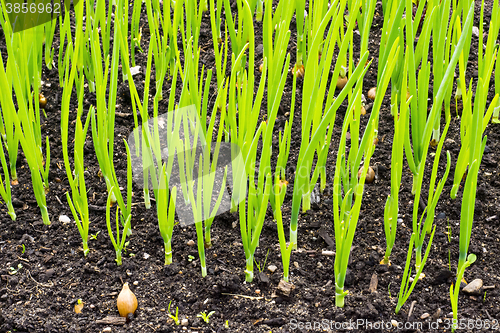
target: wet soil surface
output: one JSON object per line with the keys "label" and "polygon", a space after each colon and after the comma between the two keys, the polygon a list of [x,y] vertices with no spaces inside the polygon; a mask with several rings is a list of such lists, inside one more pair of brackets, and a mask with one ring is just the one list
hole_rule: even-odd
{"label": "wet soil surface", "polygon": [[[201,279],[197,249],[188,245],[189,240],[197,240],[194,226],[174,228],[172,265],[164,266],[163,241],[159,233],[155,206],[146,211],[143,204],[133,205],[132,232],[122,266],[117,266],[105,223],[106,185],[99,175],[90,132],[85,147],[86,178],[91,215],[90,233],[97,236],[89,242],[90,254],[83,257],[80,237],[74,222],[59,222],[59,215],[72,216],[64,195],[69,188],[64,169],[60,135],[60,102],[63,89],[59,87],[57,69],[49,70],[44,66],[42,91],[49,101],[43,121],[42,136],[48,136],[51,146],[50,191],[47,196],[51,225],[44,225],[32,191],[29,169],[21,153],[18,160],[19,185],[13,187],[17,219],[12,223],[3,205],[0,227],[0,332],[99,332],[110,326],[112,332],[262,332],[321,331],[327,327],[333,331],[341,331],[339,324],[353,322],[360,323],[353,331],[381,331],[380,323],[392,325],[391,320],[401,323],[407,332],[450,331],[450,311],[449,288],[454,279],[458,255],[461,190],[455,200],[450,199],[454,168],[460,145],[460,119],[453,116],[439,165],[438,178],[442,177],[445,169],[446,150],[450,150],[453,165],[436,210],[436,233],[424,272],[426,277],[418,283],[400,314],[394,313],[411,235],[413,200],[411,192],[412,176],[405,164],[400,196],[400,221],[390,267],[379,265],[385,250],[383,219],[385,200],[390,191],[390,159],[393,131],[393,120],[390,114],[389,98],[385,99],[380,113],[379,142],[372,159],[377,179],[366,187],[351,255],[346,287],[349,291],[344,309],[335,308],[334,257],[322,255],[322,250],[332,250],[327,241],[334,239],[331,191],[328,187],[309,211],[299,217],[299,249],[291,254],[291,282],[296,286],[288,298],[276,292],[282,271],[276,224],[269,208],[255,259],[263,264],[268,252],[266,266],[252,284],[244,282],[245,260],[237,216],[226,212],[216,218],[212,226],[213,247],[206,250],[208,275]],[[486,287],[474,295],[459,294],[459,318],[467,325],[462,331],[492,331],[480,327],[488,320],[492,324],[500,320],[500,182],[499,178],[500,138],[498,125],[489,125],[487,146],[479,174],[476,206],[470,251],[479,258],[466,272],[465,280],[482,279]],[[108,316],[117,316],[116,299],[124,281],[129,283],[139,302],[135,317],[124,325],[112,326],[96,322]],[[126,184],[126,156],[122,138],[127,138],[133,127],[133,117],[117,116],[115,130],[115,163],[119,184]],[[204,15],[200,34],[201,62],[208,68],[214,68],[209,17]],[[289,166],[296,165],[299,150],[301,86],[298,82]],[[338,112],[327,167],[329,184],[333,178],[335,158],[346,104]],[[280,112],[276,121],[276,130],[284,126],[291,101],[292,77],[289,73]],[[370,54],[377,55],[382,25],[381,6],[377,7],[370,39]],[[120,87],[116,111],[126,115],[132,112],[129,96],[120,92],[129,90],[119,74]],[[377,64],[375,60],[365,78],[365,93],[375,84]],[[478,39],[473,36],[469,74],[474,80]],[[144,7],[140,24],[144,26],[142,42],[144,51],[148,48],[147,16]],[[291,185],[282,210],[285,222],[289,221],[291,210]],[[170,301],[172,314],[177,307],[180,318],[187,326],[176,326],[167,313]],[[295,22],[291,21],[291,65],[295,62]],[[84,110],[95,104],[95,93],[85,96]],[[133,203],[142,203],[142,191],[134,185]],[[428,189],[432,161],[430,157],[423,186]],[[199,312],[214,312],[207,324],[198,317]],[[78,315],[73,309],[79,298],[84,302],[83,310]],[[147,53],[138,54],[138,65],[145,66]],[[143,73],[134,77],[141,95]],[[256,46],[262,43],[262,32],[256,27]],[[171,81],[166,79],[163,96],[168,96]],[[72,111],[77,109],[76,95],[73,94]],[[168,100],[160,102],[160,110],[166,110]],[[211,94],[215,93],[215,78],[212,79]],[[369,285],[377,279],[376,291]],[[289,182],[293,186],[293,175],[288,174]],[[272,273],[269,269],[272,264],[278,268]],[[0,48],[5,58],[6,50],[3,44]],[[491,17],[488,4],[485,17]],[[77,116],[71,111],[70,122]],[[264,101],[261,115],[266,114]],[[490,88],[489,102],[494,95]],[[258,61],[263,51],[257,51]],[[428,198],[425,189],[422,198]]]}

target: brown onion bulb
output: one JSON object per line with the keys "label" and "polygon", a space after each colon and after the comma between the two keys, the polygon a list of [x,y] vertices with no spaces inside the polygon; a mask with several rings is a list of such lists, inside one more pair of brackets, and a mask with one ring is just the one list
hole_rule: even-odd
{"label": "brown onion bulb", "polygon": [[367,97],[373,101],[374,99],[375,101],[376,95],[376,87],[374,87],[370,89],[367,94]]}
{"label": "brown onion bulb", "polygon": [[127,317],[128,314],[134,314],[138,306],[138,302],[136,297],[130,289],[128,283],[125,283],[117,299],[117,305],[119,313],[121,317]]}
{"label": "brown onion bulb", "polygon": [[295,67],[293,70],[295,76],[296,74],[297,79],[303,79],[304,77],[305,69],[306,68],[302,65],[297,68]]}
{"label": "brown onion bulb", "polygon": [[[374,181],[375,177],[375,173],[372,167],[370,165],[365,179],[366,184],[367,183],[371,183]],[[363,167],[362,166],[358,172],[358,178],[359,180],[362,175],[363,171]]]}
{"label": "brown onion bulb", "polygon": [[366,115],[366,110],[364,106],[362,105],[360,109],[360,115]]}
{"label": "brown onion bulb", "polygon": [[343,76],[339,76],[336,84],[336,88],[340,90],[344,88],[348,81],[347,76],[341,77]]}
{"label": "brown onion bulb", "polygon": [[39,105],[41,108],[45,108],[46,104],[47,104],[47,100],[44,96],[43,94],[39,93]]}

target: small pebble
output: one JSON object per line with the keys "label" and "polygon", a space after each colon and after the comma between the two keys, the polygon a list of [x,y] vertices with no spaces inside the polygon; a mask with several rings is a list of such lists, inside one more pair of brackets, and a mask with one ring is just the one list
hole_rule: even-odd
{"label": "small pebble", "polygon": [[262,292],[258,289],[256,290],[255,291],[256,294],[260,294]]}
{"label": "small pebble", "polygon": [[184,326],[188,326],[189,324],[189,320],[185,318],[181,320],[181,325]]}
{"label": "small pebble", "polygon": [[425,313],[423,314],[422,314],[420,318],[423,320],[431,316],[430,315],[429,313]]}
{"label": "small pebble", "polygon": [[391,324],[395,327],[399,326],[398,325],[398,322],[396,320],[392,319],[391,322]]}
{"label": "small pebble", "polygon": [[277,266],[273,265],[269,265],[271,266],[268,266],[268,270],[272,273],[273,273],[277,270]]}
{"label": "small pebble", "polygon": [[193,245],[194,247],[195,243],[193,240],[189,240],[187,243],[187,245],[192,247]]}
{"label": "small pebble", "polygon": [[102,330],[103,333],[106,332],[112,332],[112,331],[111,327],[107,327]]}
{"label": "small pebble", "polygon": [[134,285],[136,286],[140,283],[138,281],[134,281],[133,284]]}
{"label": "small pebble", "polygon": [[293,263],[296,268],[299,268],[299,266],[298,262],[294,261],[296,262]]}
{"label": "small pebble", "polygon": [[483,285],[483,281],[480,279],[476,279],[469,283],[463,290],[463,292],[469,294],[477,294],[480,290]]}
{"label": "small pebble", "polygon": [[433,320],[437,320],[441,315],[442,311],[441,308],[438,308],[432,317]]}
{"label": "small pebble", "polygon": [[59,222],[66,223],[67,223],[71,222],[70,218],[68,216],[64,215],[60,215],[59,218]]}
{"label": "small pebble", "polygon": [[148,253],[144,253],[143,257],[145,257],[143,258],[147,260],[150,256]]}

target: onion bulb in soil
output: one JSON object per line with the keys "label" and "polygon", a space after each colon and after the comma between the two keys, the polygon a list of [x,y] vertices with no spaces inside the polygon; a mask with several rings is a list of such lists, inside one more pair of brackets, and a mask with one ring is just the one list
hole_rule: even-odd
{"label": "onion bulb in soil", "polygon": [[367,94],[367,97],[373,101],[374,99],[375,101],[376,95],[376,87],[374,87],[370,89]]}
{"label": "onion bulb in soil", "polygon": [[[374,181],[375,177],[375,173],[372,167],[370,165],[368,171],[366,175],[365,183],[371,183]],[[358,172],[358,179],[360,178],[363,172],[363,168],[362,166]]]}
{"label": "onion bulb in soil", "polygon": [[39,93],[39,105],[41,108],[45,108],[46,104],[47,104],[47,100],[43,94]]}
{"label": "onion bulb in soil", "polygon": [[138,306],[138,302],[136,297],[130,289],[128,283],[125,283],[117,299],[117,305],[119,313],[121,317],[126,317],[130,314],[134,314]]}
{"label": "onion bulb in soil", "polygon": [[292,70],[294,75],[298,78],[296,79],[303,79],[304,77],[305,70],[304,65],[301,65],[297,67],[297,64]]}
{"label": "onion bulb in soil", "polygon": [[360,109],[360,114],[362,115],[366,115],[366,110],[364,106],[362,105]]}
{"label": "onion bulb in soil", "polygon": [[336,84],[336,88],[340,90],[344,88],[348,81],[347,76],[343,76],[343,78],[340,74],[339,76]]}

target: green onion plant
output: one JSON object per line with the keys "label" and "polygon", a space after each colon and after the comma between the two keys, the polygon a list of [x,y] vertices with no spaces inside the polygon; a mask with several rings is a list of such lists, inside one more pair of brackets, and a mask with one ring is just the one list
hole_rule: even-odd
{"label": "green onion plant", "polygon": [[[386,249],[382,263],[386,265],[390,264],[389,258],[391,254],[396,238],[397,224],[399,208],[399,195],[401,184],[403,165],[403,157],[404,137],[407,126],[409,102],[401,98],[399,111],[397,106],[397,102],[390,108],[394,110],[393,116],[394,120],[394,133],[391,158],[391,192],[387,198],[384,210],[384,228],[386,239]],[[401,91],[407,91],[407,64],[405,61]]]}
{"label": "green onion plant", "polygon": [[4,139],[0,139],[0,157],[2,165],[4,175],[4,179],[0,178],[0,194],[8,209],[8,213],[13,221],[17,220],[16,219],[16,215],[14,209],[12,205],[12,200],[10,180],[9,172],[6,160],[5,152],[3,147]]}
{"label": "green onion plant", "polygon": [[[443,100],[451,80],[460,55],[465,44],[465,39],[470,38],[470,34],[462,34],[451,58],[445,73],[437,95],[432,106],[429,118],[424,129],[421,143],[423,147],[422,155],[422,159],[418,165],[417,177],[414,181],[415,196],[413,210],[413,231],[410,242],[405,269],[398,297],[398,303],[395,310],[397,314],[406,301],[409,297],[421,274],[431,248],[433,237],[436,229],[433,225],[435,210],[449,172],[451,164],[451,155],[447,151],[447,167],[442,179],[438,183],[436,188],[435,185],[440,156],[445,137],[451,120],[450,112],[445,110],[446,124],[436,150],[430,182],[428,199],[426,208],[418,220],[418,212],[426,160],[430,143],[434,121],[431,121],[440,113]],[[411,269],[409,270],[414,245],[416,254],[415,266],[416,274],[410,286]],[[471,5],[464,27],[464,31],[471,31],[473,12],[474,7]],[[424,241],[428,232],[430,236],[424,256],[422,257],[422,250]],[[412,54],[411,46],[408,48],[407,59],[410,69],[412,62]],[[406,129],[405,152],[409,147],[409,128]],[[416,81],[416,75],[409,71],[410,78],[410,82]],[[407,158],[410,164],[409,157],[412,154],[407,153]],[[424,80],[428,81],[428,73]],[[418,100],[420,95],[414,95]]]}
{"label": "green onion plant", "polygon": [[[471,80],[468,91],[465,80],[465,60],[462,55],[460,59],[460,89],[462,93],[463,107],[461,122],[461,147],[457,161],[453,185],[451,192],[451,198],[455,199],[461,182],[468,168],[477,156],[475,157],[471,155],[473,151],[473,138],[478,130],[483,134],[499,102],[498,92],[487,109],[486,107],[490,80],[499,48],[494,44],[499,34],[500,24],[497,20],[491,20],[489,28],[488,39],[484,55],[481,47],[478,56],[478,63],[479,83],[473,103],[472,82]],[[482,36],[482,28],[484,3],[483,1],[480,20],[481,24],[479,45],[483,45]],[[492,15],[500,13],[499,4],[495,1],[492,12]],[[475,112],[479,112],[479,117],[478,127],[474,127],[475,116]],[[457,31],[459,26],[457,21]],[[497,68],[499,67],[497,62]]]}

